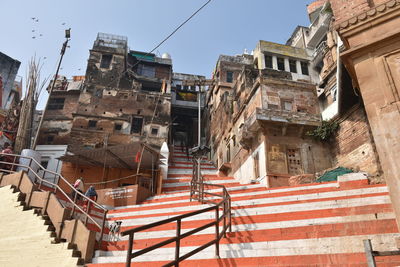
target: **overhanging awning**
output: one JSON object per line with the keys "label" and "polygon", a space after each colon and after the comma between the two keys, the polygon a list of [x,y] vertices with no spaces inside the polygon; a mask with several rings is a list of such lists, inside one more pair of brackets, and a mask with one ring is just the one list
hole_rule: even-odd
{"label": "overhanging awning", "polygon": [[101,148],[95,149],[74,151],[59,158],[60,160],[81,165],[98,166],[104,166],[114,168],[122,168],[135,170],[139,164],[135,160],[138,153],[142,151],[142,144],[145,148],[142,157],[141,168],[147,169],[151,169],[152,163],[157,164],[158,155],[161,148],[139,143],[132,144],[112,146],[105,148]]}

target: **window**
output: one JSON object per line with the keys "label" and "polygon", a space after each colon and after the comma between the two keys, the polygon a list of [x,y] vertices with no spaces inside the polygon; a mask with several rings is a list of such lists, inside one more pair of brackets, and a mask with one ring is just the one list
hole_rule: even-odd
{"label": "window", "polygon": [[271,68],[272,70],[273,66],[273,62],[272,60],[273,60],[272,56],[268,55],[265,55],[265,64],[266,68]]}
{"label": "window", "polygon": [[290,72],[295,73],[297,73],[297,69],[296,62],[295,60],[289,60]]}
{"label": "window", "polygon": [[114,130],[117,131],[121,131],[122,129],[122,124],[115,124],[114,126]]}
{"label": "window", "polygon": [[332,96],[333,102],[335,102],[337,98],[337,85],[333,86],[330,90]]}
{"label": "window", "polygon": [[155,67],[151,66],[148,66],[143,64],[139,64],[138,69],[138,74],[144,76],[154,78],[156,73]]}
{"label": "window", "polygon": [[297,107],[297,112],[306,113],[307,113],[308,109],[307,111],[307,108],[303,107]]}
{"label": "window", "polygon": [[269,104],[268,102],[268,109],[278,109],[279,107],[280,106],[273,104]]}
{"label": "window", "polygon": [[97,121],[93,120],[89,120],[88,125],[89,128],[95,128],[97,124]]}
{"label": "window", "polygon": [[131,132],[132,133],[136,133],[140,134],[142,130],[143,120],[143,118],[139,117],[135,117],[132,119]]}
{"label": "window", "polygon": [[109,69],[111,64],[112,58],[113,56],[109,54],[103,54],[101,59],[100,68]]}
{"label": "window", "polygon": [[158,128],[151,128],[151,135],[153,136],[157,136],[158,134]]}
{"label": "window", "polygon": [[293,105],[292,101],[288,100],[284,100],[283,102],[282,100],[282,108],[283,110],[292,111]]}
{"label": "window", "polygon": [[65,98],[52,98],[49,100],[48,109],[49,110],[62,110],[64,106]]}
{"label": "window", "polygon": [[227,74],[226,80],[228,83],[232,83],[233,81],[233,72],[229,71],[227,71],[226,76]]}
{"label": "window", "polygon": [[308,64],[307,62],[301,62],[301,70],[303,75],[309,75]]}
{"label": "window", "polygon": [[226,155],[226,162],[230,162],[231,160],[231,152],[230,145],[228,142],[227,146]]}
{"label": "window", "polygon": [[236,136],[234,136],[233,135],[232,140],[233,147],[236,147]]}
{"label": "window", "polygon": [[52,144],[54,140],[54,136],[52,135],[48,136],[47,137],[47,144]]}
{"label": "window", "polygon": [[278,56],[277,60],[278,66],[278,70],[284,71],[285,69],[284,59],[283,58],[279,58]]}
{"label": "window", "polygon": [[40,163],[44,169],[47,169],[48,165],[50,159],[48,158],[44,158]]}

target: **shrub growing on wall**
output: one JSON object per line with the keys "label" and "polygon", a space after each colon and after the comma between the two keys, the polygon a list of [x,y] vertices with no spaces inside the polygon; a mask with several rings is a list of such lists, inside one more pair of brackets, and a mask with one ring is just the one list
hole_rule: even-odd
{"label": "shrub growing on wall", "polygon": [[322,141],[326,141],[335,133],[339,126],[339,124],[335,121],[323,121],[321,125],[314,130],[310,131],[309,130],[306,134],[309,136],[311,136],[318,140]]}

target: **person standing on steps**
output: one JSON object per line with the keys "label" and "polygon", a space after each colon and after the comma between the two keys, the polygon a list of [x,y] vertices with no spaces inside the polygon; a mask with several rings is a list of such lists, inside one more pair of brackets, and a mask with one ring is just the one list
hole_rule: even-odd
{"label": "person standing on steps", "polygon": [[[81,177],[79,178],[75,181],[75,182],[73,186],[76,190],[83,194],[84,194],[84,185],[83,178]],[[82,197],[78,194],[76,197],[77,200],[80,200],[81,198]],[[73,191],[72,194],[72,199],[74,199],[75,195],[75,191]]]}
{"label": "person standing on steps", "polygon": [[[98,196],[94,186],[92,184],[87,191],[86,190],[85,196],[94,201],[97,201]],[[88,200],[85,200],[84,211],[90,210],[91,204]],[[88,206],[88,210],[87,208]]]}
{"label": "person standing on steps", "polygon": [[[6,154],[14,154],[12,146],[7,142],[4,144],[4,148],[1,152],[1,153]],[[13,163],[15,158],[11,155],[3,155],[1,159],[1,160],[6,162],[9,163]],[[11,170],[15,169],[13,165],[4,163],[2,167],[2,168],[7,170]]]}

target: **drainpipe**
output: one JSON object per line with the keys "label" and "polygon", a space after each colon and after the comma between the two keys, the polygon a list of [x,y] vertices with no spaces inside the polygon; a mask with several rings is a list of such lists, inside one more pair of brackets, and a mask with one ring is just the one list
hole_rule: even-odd
{"label": "drainpipe", "polygon": [[335,31],[336,35],[337,43],[337,68],[336,77],[337,95],[336,97],[338,108],[337,114],[339,115],[340,113],[340,103],[341,83],[342,71],[341,64],[340,51],[340,47],[342,44],[342,42],[337,31]]}

